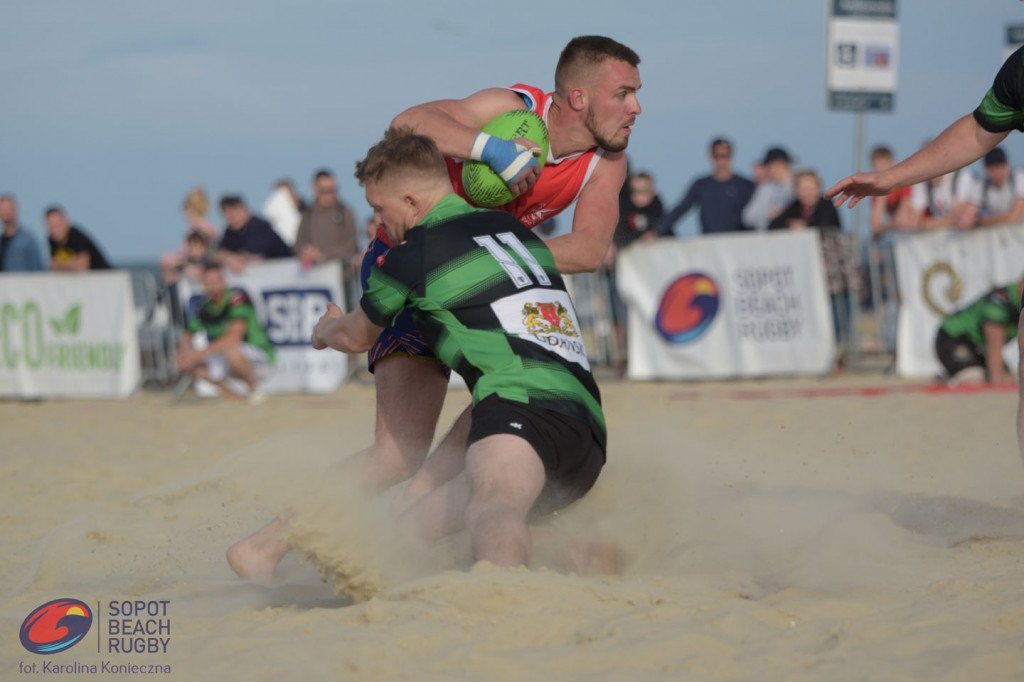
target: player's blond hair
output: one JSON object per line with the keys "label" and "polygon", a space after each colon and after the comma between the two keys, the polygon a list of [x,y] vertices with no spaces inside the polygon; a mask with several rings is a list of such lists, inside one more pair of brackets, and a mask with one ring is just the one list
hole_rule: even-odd
{"label": "player's blond hair", "polygon": [[196,215],[203,216],[207,214],[209,207],[209,200],[207,195],[202,187],[196,187],[187,194],[183,204],[183,208],[190,211]]}
{"label": "player's blond hair", "polygon": [[447,180],[447,170],[445,161],[436,144],[431,138],[415,133],[410,127],[388,128],[383,139],[371,147],[364,159],[356,163],[355,177],[361,185],[371,182],[379,182],[384,178],[399,175],[413,174],[426,178]]}

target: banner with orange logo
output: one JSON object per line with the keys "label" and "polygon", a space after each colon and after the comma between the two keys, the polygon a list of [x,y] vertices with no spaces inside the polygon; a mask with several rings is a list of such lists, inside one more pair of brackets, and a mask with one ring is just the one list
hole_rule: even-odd
{"label": "banner with orange logo", "polygon": [[620,254],[617,264],[617,287],[629,310],[628,337],[628,376],[632,379],[704,379],[823,374],[830,369],[835,351],[835,340],[817,231],[809,231],[756,234],[741,233],[684,240],[662,239],[652,243],[637,243]]}

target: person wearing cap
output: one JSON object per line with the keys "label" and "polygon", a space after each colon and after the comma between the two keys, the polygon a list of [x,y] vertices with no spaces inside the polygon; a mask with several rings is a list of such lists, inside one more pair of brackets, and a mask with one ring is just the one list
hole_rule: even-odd
{"label": "person wearing cap", "polygon": [[700,222],[702,234],[733,232],[745,229],[742,219],[742,210],[754,193],[755,185],[751,180],[735,173],[732,167],[732,144],[728,139],[720,137],[711,141],[709,151],[712,167],[712,174],[700,177],[693,181],[678,204],[655,226],[654,232],[659,236],[671,235],[674,225],[695,205],[700,207]]}
{"label": "person wearing cap", "polygon": [[765,178],[756,188],[751,199],[742,211],[742,219],[745,224],[759,232],[766,231],[771,221],[777,217],[795,198],[794,187],[794,178],[791,166],[792,159],[786,150],[780,147],[773,147],[768,149],[762,162]]}
{"label": "person wearing cap", "polygon": [[978,204],[978,226],[986,226],[1019,223],[1024,215],[1024,170],[1011,168],[1004,150],[997,146],[984,155],[984,179],[980,182]]}

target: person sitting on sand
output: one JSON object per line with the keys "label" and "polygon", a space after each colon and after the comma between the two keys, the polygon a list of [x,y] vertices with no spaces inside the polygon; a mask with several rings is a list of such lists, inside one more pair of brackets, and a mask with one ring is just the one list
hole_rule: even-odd
{"label": "person sitting on sand", "polygon": [[[433,140],[406,129],[390,129],[357,165],[355,173],[378,220],[395,246],[375,263],[359,307],[347,314],[331,304],[313,332],[313,347],[351,353],[365,352],[397,314],[409,308],[432,351],[464,378],[473,398],[472,423],[465,449],[455,448],[436,453],[423,464],[434,484],[400,514],[399,526],[425,547],[463,528],[468,530],[474,559],[506,567],[530,564],[531,538],[527,520],[553,513],[587,494],[605,464],[606,432],[599,390],[590,370],[576,314],[550,251],[543,241],[508,213],[474,208],[452,191],[443,158]],[[288,549],[288,521],[280,518],[228,549],[228,560],[242,577],[269,580]],[[365,476],[362,459],[354,456],[345,463]]]}
{"label": "person sitting on sand", "polygon": [[1014,377],[1005,366],[1003,358],[1003,347],[1017,336],[1024,280],[1023,276],[1016,281],[993,288],[967,306],[945,317],[936,334],[935,347],[936,355],[945,370],[944,380],[960,383],[973,383],[983,381],[994,384],[1014,383]]}
{"label": "person sitting on sand", "polygon": [[[209,381],[218,387],[224,397],[230,400],[242,399],[226,383],[229,376],[242,380],[249,389],[249,400],[253,403],[262,402],[263,396],[257,389],[259,380],[265,378],[274,360],[274,351],[248,295],[240,289],[227,287],[225,275],[221,264],[211,263],[204,267],[202,278],[205,296],[195,314],[189,319],[179,343],[177,365],[179,370]],[[209,343],[204,349],[193,348],[193,335],[202,331],[206,332]]]}

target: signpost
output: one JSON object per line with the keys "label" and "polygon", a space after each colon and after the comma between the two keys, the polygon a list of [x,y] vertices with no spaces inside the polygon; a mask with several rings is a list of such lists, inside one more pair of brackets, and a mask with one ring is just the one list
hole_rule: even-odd
{"label": "signpost", "polygon": [[[829,0],[830,11],[828,20],[826,58],[828,107],[833,110],[855,112],[855,172],[861,172],[864,155],[863,115],[866,111],[891,112],[894,107],[898,58],[898,26],[895,0]],[[876,329],[880,332],[883,326],[880,278],[877,249],[868,235],[869,251],[869,265]],[[854,322],[850,349],[855,362],[859,355],[859,325],[857,321],[859,306],[853,305]],[[854,208],[855,233],[864,234],[861,217],[861,205]]]}

